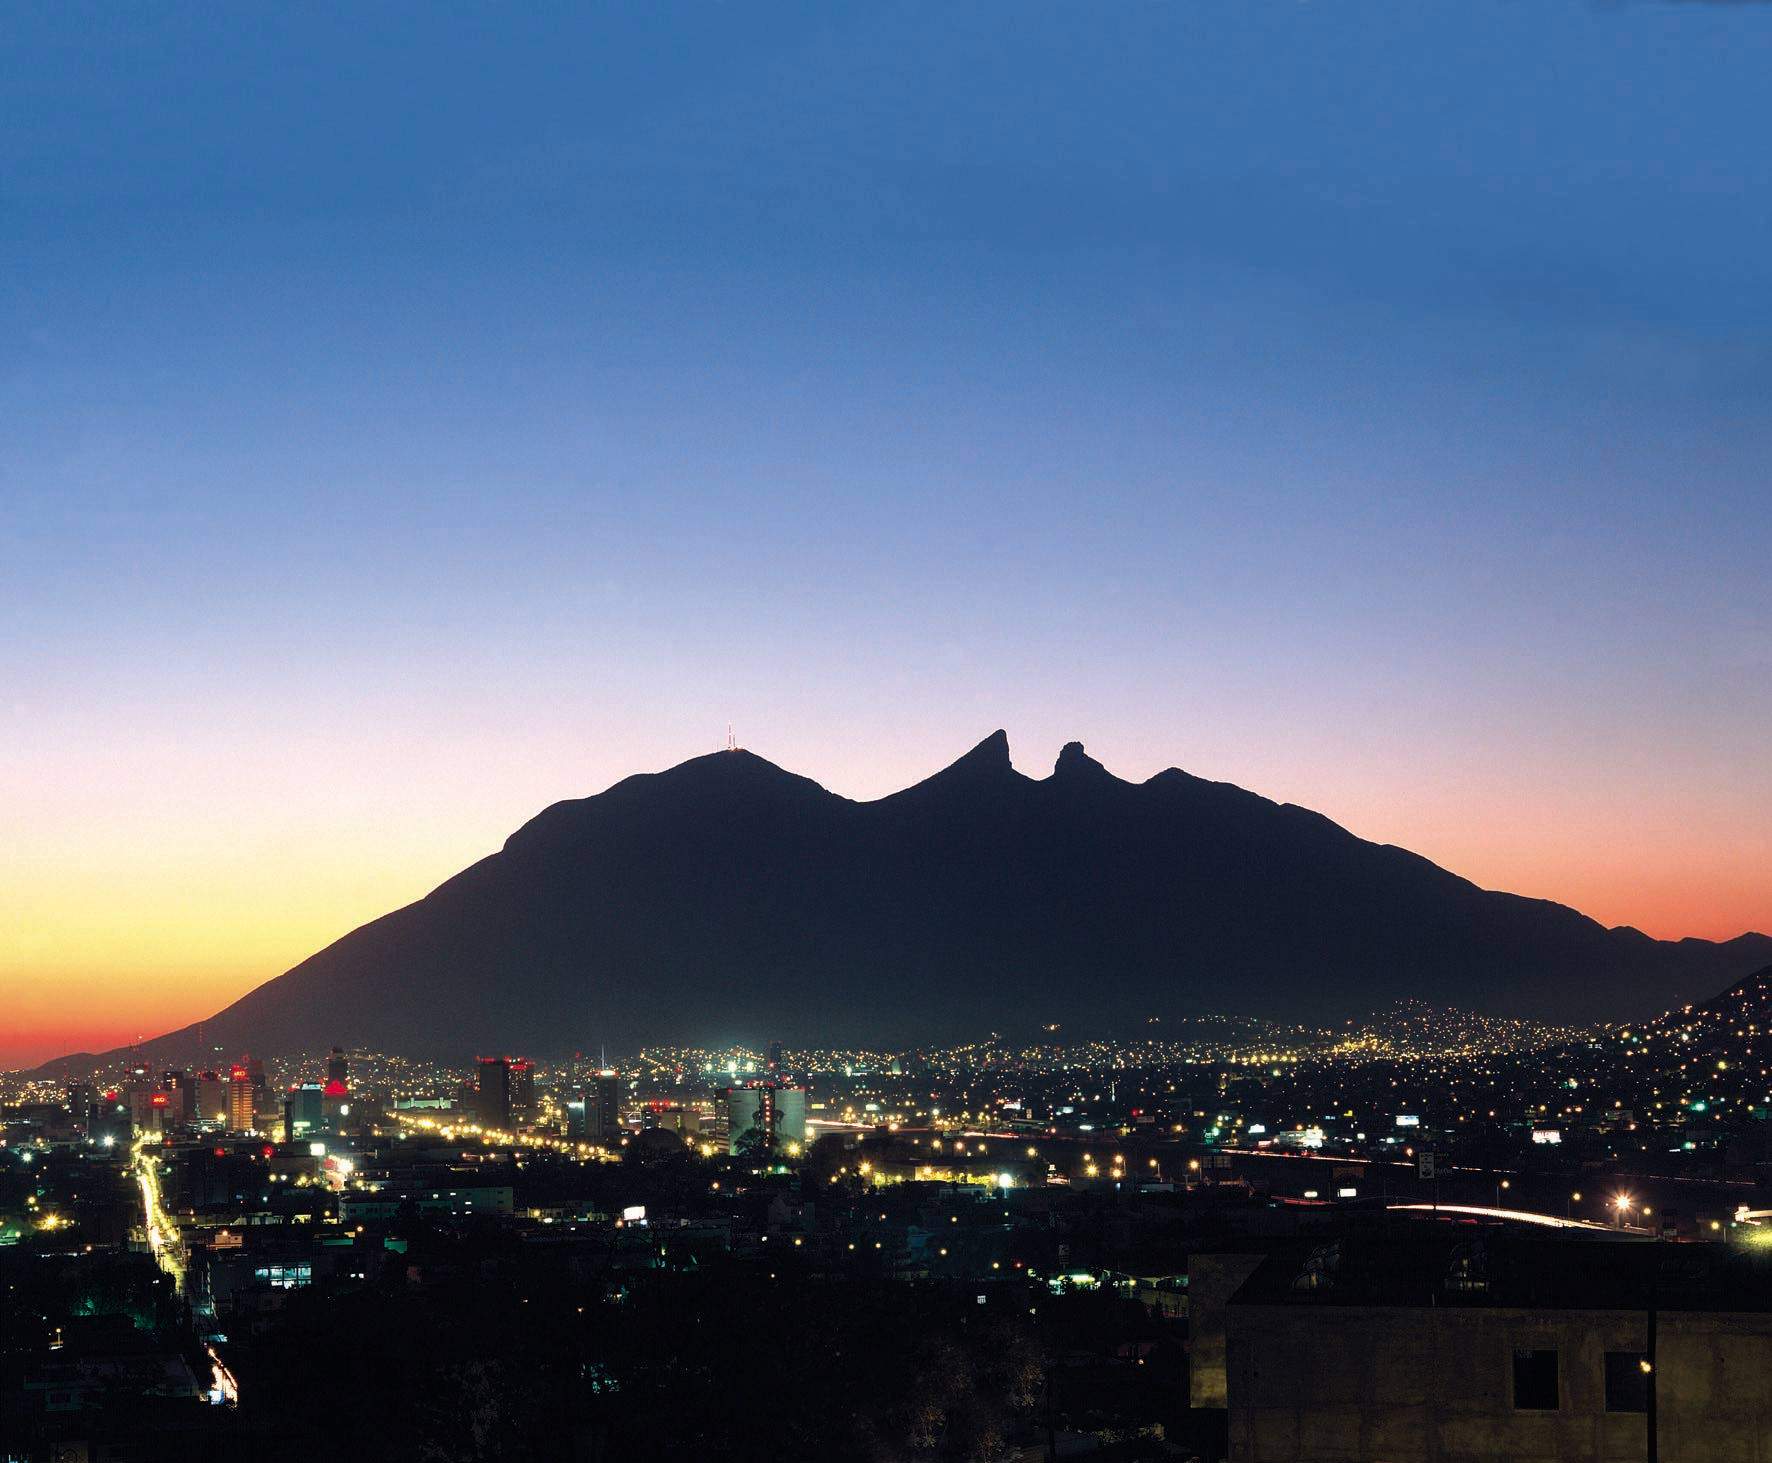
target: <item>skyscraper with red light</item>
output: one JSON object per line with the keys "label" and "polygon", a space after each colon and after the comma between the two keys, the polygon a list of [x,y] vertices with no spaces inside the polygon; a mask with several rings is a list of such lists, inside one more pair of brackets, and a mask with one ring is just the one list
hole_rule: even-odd
{"label": "skyscraper with red light", "polygon": [[[227,1127],[231,1132],[251,1132],[255,1126],[258,1085],[249,1066],[237,1064],[230,1069],[227,1088]],[[262,1064],[260,1064],[259,1082],[262,1082]]]}

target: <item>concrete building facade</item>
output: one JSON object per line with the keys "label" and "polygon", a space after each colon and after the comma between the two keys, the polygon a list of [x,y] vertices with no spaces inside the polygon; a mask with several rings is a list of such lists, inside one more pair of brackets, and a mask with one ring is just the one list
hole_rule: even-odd
{"label": "concrete building facade", "polygon": [[[1545,1254],[1508,1276],[1512,1256],[1441,1245],[1434,1283],[1410,1295],[1347,1269],[1335,1258],[1270,1257],[1225,1308],[1229,1457],[1236,1463],[1692,1463],[1759,1463],[1772,1456],[1772,1318],[1764,1270],[1716,1245],[1676,1247],[1706,1254],[1673,1256],[1592,1244],[1566,1247],[1574,1273],[1548,1283]],[[1420,1255],[1402,1255],[1398,1263],[1406,1270]]]}

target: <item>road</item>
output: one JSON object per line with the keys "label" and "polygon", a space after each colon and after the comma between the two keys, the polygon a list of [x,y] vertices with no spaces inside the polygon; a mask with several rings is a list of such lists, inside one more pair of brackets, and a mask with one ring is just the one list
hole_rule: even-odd
{"label": "road", "polygon": [[161,1269],[173,1278],[178,1294],[184,1297],[188,1270],[188,1257],[182,1238],[164,1210],[160,1186],[157,1147],[149,1142],[150,1134],[144,1133],[137,1137],[131,1151],[131,1162],[141,1194],[144,1214],[144,1230],[151,1250]]}
{"label": "road", "polygon": [[[138,1135],[131,1151],[131,1163],[142,1198],[144,1232],[158,1266],[173,1279],[177,1293],[199,1311],[207,1298],[188,1294],[189,1256],[179,1229],[165,1212],[160,1184],[157,1143],[151,1143],[149,1134]],[[229,1406],[238,1405],[239,1393],[238,1382],[221,1357],[212,1338],[204,1337],[201,1343],[211,1365],[210,1399]]]}

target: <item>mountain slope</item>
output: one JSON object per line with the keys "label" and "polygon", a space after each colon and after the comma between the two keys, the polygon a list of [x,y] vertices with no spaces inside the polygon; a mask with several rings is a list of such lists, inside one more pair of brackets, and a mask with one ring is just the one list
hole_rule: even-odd
{"label": "mountain slope", "polygon": [[[744,751],[716,753],[543,810],[504,845],[421,900],[354,931],[203,1023],[206,1044],[268,1052],[348,1044],[445,1055],[498,1046],[550,1053],[598,1044],[760,1042],[893,1044],[1029,1028],[1043,1020],[1130,1031],[1150,1015],[1217,1010],[1327,1020],[1410,996],[1496,1014],[1576,1021],[1639,1016],[1720,986],[1772,960],[1772,939],[1660,942],[1552,903],[1485,891],[1403,849],[1364,842],[1320,815],[1172,769],[1138,785],[1117,779],[1073,742],[1045,780],[1017,773],[1001,731],[928,780],[874,803],[853,803]],[[195,1047],[194,1027],[156,1040],[148,1050],[171,1057]]]}

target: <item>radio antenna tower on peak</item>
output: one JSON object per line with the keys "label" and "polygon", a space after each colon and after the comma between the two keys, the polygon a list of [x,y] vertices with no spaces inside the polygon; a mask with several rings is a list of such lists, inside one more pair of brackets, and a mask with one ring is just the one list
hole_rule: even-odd
{"label": "radio antenna tower on peak", "polygon": [[737,750],[732,724],[729,722],[726,743],[726,751],[731,752]]}

